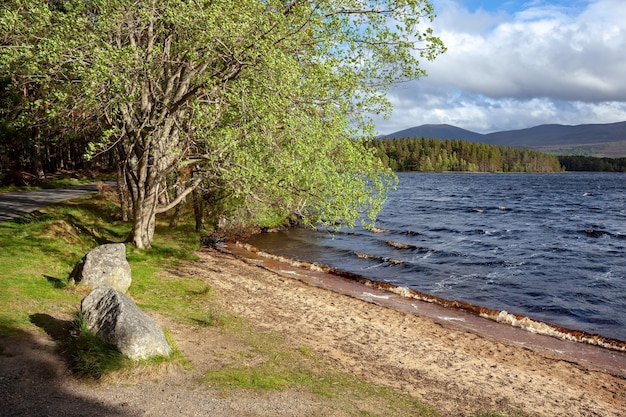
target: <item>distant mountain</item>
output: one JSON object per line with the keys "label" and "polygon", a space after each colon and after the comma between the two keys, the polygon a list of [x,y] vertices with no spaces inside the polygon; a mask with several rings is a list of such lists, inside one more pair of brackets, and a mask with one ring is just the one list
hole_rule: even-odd
{"label": "distant mountain", "polygon": [[434,125],[430,124],[419,126],[380,136],[388,138],[422,137],[444,139],[459,139],[474,142],[525,148],[530,148],[552,153],[576,155],[584,155],[618,157],[626,157],[626,121],[608,124],[586,124],[574,126],[554,124],[547,124],[525,129],[505,131],[482,134],[445,124]]}
{"label": "distant mountain", "polygon": [[393,133],[389,135],[383,135],[380,137],[397,138],[407,138],[419,137],[445,139],[461,139],[472,142],[481,142],[484,138],[485,135],[446,124],[427,124],[410,128]]}

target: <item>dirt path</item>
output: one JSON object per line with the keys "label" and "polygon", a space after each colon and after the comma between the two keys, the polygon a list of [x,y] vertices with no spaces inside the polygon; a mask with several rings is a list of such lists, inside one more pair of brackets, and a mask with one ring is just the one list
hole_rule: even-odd
{"label": "dirt path", "polygon": [[[375,382],[397,388],[420,398],[440,411],[443,416],[460,416],[493,410],[521,410],[531,415],[580,417],[585,416],[622,417],[626,410],[626,379],[602,372],[439,324],[429,319],[396,311],[309,285],[291,277],[266,270],[254,264],[214,250],[199,251],[200,262],[187,266],[180,272],[206,281],[211,287],[216,300],[226,308],[248,319],[262,330],[278,333],[295,346],[308,346],[340,368]],[[197,384],[196,378],[215,365],[216,358],[240,348],[234,341],[223,339],[215,329],[174,323],[158,318],[169,330],[183,354],[195,366],[193,370],[174,369],[159,375],[114,381],[95,386],[78,382],[69,375],[52,339],[42,332],[35,332],[30,338],[0,339],[0,415],[28,417],[46,415],[81,416],[247,416],[341,416],[346,414],[330,413],[320,399],[293,392],[280,392],[260,395],[253,393],[225,398]],[[56,316],[60,326],[65,318]]]}

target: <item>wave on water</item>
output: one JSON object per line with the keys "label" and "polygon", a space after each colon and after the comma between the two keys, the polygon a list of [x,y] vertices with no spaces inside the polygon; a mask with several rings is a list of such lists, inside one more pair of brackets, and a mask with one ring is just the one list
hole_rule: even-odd
{"label": "wave on water", "polygon": [[[550,336],[565,340],[594,345],[619,351],[626,352],[626,342],[580,331],[569,329],[503,310],[495,310],[460,301],[447,299],[422,293],[407,287],[369,279],[357,274],[343,271],[330,267],[314,263],[304,262],[272,254],[261,250],[247,243],[236,241],[235,245],[259,256],[308,270],[330,274],[358,282],[366,286],[391,292],[402,297],[430,303],[434,303],[444,307],[462,310],[496,322],[524,329],[532,333]],[[379,256],[355,253],[356,257],[361,255],[369,259],[375,258],[382,261],[391,263],[402,262]]]}
{"label": "wave on water", "polygon": [[418,249],[418,246],[403,243],[394,241],[387,240],[384,242],[390,246],[400,249],[410,249],[414,250]]}
{"label": "wave on water", "polygon": [[356,251],[352,253],[359,258],[364,259],[372,260],[376,260],[381,262],[386,263],[397,265],[401,265],[405,263],[404,261],[399,260],[391,258],[375,255],[368,254]]}
{"label": "wave on water", "polygon": [[612,238],[621,239],[626,239],[626,234],[614,233],[603,230],[591,229],[585,229],[584,232],[588,237],[595,238],[599,238],[607,236]]}

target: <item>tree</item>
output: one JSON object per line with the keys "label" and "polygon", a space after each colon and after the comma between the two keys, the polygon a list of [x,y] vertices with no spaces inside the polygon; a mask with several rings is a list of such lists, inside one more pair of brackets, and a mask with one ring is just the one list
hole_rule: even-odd
{"label": "tree", "polygon": [[[0,120],[3,145],[9,149],[16,168],[32,165],[31,172],[41,179],[45,171],[76,164],[84,152],[86,143],[77,143],[72,147],[69,138],[77,131],[85,132],[75,125],[74,112],[81,111],[77,86],[66,78],[72,67],[60,46],[63,42],[56,33],[55,24],[68,27],[72,22],[63,20],[56,7],[43,3],[38,6],[19,3],[15,5],[4,2],[0,14],[0,107]],[[27,7],[31,7],[30,13],[25,13]]]}
{"label": "tree", "polygon": [[[421,77],[420,59],[433,59],[445,49],[429,29],[419,31],[419,25],[435,16],[431,5],[425,0],[364,1],[360,0],[242,0],[235,2],[224,0],[65,0],[7,0],[0,16],[2,74],[11,74],[15,87],[25,79],[39,78],[55,80],[45,89],[46,97],[66,96],[68,91],[79,89],[78,99],[62,101],[74,115],[80,107],[84,125],[95,126],[101,134],[92,151],[115,149],[129,191],[133,218],[133,243],[139,247],[151,247],[156,215],[177,206],[194,188],[219,189],[253,211],[270,209],[298,215],[308,224],[353,224],[360,219],[372,218],[379,209],[393,177],[357,136],[373,131],[366,115],[390,110],[384,94],[390,83]],[[29,69],[16,71],[16,63],[23,62],[35,50],[52,53],[54,66],[36,60]],[[185,183],[173,184],[167,179],[184,168],[194,175],[180,176]],[[178,188],[178,194],[171,193],[170,186]]]}

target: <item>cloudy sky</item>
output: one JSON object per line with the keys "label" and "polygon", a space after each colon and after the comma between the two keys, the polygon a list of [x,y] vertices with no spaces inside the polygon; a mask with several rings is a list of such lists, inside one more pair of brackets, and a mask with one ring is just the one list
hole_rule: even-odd
{"label": "cloudy sky", "polygon": [[424,124],[449,124],[481,133],[530,127],[548,123],[568,124],[607,123],[626,121],[626,0],[432,0],[437,16],[433,26],[436,35],[444,41],[448,51],[433,62],[423,62],[429,77],[395,86],[388,95],[395,108],[389,120],[375,119],[378,133],[385,134]]}

